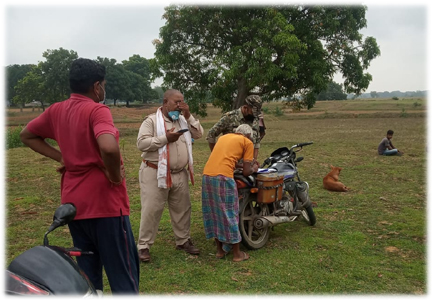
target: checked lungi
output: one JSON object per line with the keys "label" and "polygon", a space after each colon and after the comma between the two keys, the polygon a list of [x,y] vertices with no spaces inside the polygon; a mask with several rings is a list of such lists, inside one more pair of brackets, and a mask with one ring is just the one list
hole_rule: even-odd
{"label": "checked lungi", "polygon": [[207,239],[214,238],[218,239],[221,242],[229,244],[235,244],[241,242],[241,237],[238,224],[239,220],[239,204],[237,188],[234,179],[220,175],[214,176],[203,175],[202,182],[202,208],[205,234]]}

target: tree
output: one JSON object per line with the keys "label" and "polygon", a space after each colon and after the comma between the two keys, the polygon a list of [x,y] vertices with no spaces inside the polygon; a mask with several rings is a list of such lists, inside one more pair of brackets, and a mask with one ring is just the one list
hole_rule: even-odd
{"label": "tree", "polygon": [[118,64],[116,60],[112,59],[97,57],[98,62],[105,66],[106,70],[106,77],[107,83],[105,87],[106,91],[106,97],[114,100],[114,105],[116,105],[117,100],[122,99],[127,97],[127,90],[129,82],[127,73],[122,64]]}
{"label": "tree", "polygon": [[160,39],[154,40],[156,64],[160,73],[154,72],[156,76],[164,76],[164,86],[180,89],[189,100],[195,103],[194,112],[205,116],[206,104],[203,102],[208,91],[224,111],[241,106],[248,95],[257,94],[267,101],[300,94],[304,107],[311,108],[314,104],[316,95],[326,88],[336,72],[340,71],[344,78],[345,91],[359,93],[367,88],[372,78],[370,74],[363,72],[369,67],[370,61],[381,54],[374,38],[368,36],[364,41],[359,30],[366,26],[366,6],[278,6],[256,7],[208,6],[183,6],[171,5],[165,9],[166,24],[160,30]]}
{"label": "tree", "polygon": [[43,111],[45,109],[43,101],[45,90],[44,81],[41,70],[40,66],[33,66],[30,72],[27,73],[25,77],[19,80],[15,87],[15,95],[12,99],[12,102],[20,106],[21,113],[26,103],[32,102],[33,100],[41,102]]}
{"label": "tree", "polygon": [[346,100],[347,98],[347,94],[343,92],[342,84],[338,84],[332,81],[333,82],[330,82],[325,90],[321,92],[317,95],[317,100]]}
{"label": "tree", "polygon": [[[149,61],[145,58],[135,54],[128,59],[130,60],[125,60],[122,62],[126,70],[134,73],[141,76],[139,84],[141,90],[135,92],[135,99],[140,101],[144,103],[150,100],[154,99],[155,94],[152,89],[150,84],[151,80],[151,76],[150,65]],[[136,84],[134,88],[134,86],[131,87],[135,90]]]}
{"label": "tree", "polygon": [[155,99],[159,100],[158,101],[158,103],[162,103],[163,101],[164,90],[163,88],[159,86],[155,86],[153,89],[156,94],[155,95]]}
{"label": "tree", "polygon": [[372,98],[377,98],[378,97],[378,93],[375,91],[371,91],[371,93],[370,93]]}
{"label": "tree", "polygon": [[18,81],[24,78],[28,72],[29,72],[36,66],[31,64],[26,64],[22,65],[14,64],[15,65],[10,65],[6,67],[6,100],[12,102],[12,100],[16,94],[15,87],[17,85]]}
{"label": "tree", "polygon": [[58,50],[48,50],[43,53],[43,57],[47,60],[45,62],[41,62],[40,65],[44,82],[45,89],[44,98],[45,102],[52,103],[65,100],[70,95],[69,76],[70,66],[74,60],[78,58],[78,53],[72,50],[69,51],[60,47]]}

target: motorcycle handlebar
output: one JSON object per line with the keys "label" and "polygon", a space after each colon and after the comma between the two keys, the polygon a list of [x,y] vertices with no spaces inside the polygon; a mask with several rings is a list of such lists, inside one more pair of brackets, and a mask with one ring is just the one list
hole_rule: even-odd
{"label": "motorcycle handlebar", "polygon": [[298,144],[293,146],[292,148],[301,147],[313,144],[313,141],[309,142],[307,142]]}

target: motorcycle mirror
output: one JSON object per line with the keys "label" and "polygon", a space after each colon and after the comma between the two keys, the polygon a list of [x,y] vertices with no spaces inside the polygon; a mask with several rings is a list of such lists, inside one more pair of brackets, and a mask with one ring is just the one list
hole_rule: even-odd
{"label": "motorcycle mirror", "polygon": [[48,241],[47,237],[48,233],[61,226],[63,226],[67,224],[73,220],[76,215],[76,207],[71,203],[67,203],[58,207],[55,212],[53,217],[53,221],[48,230],[45,234],[44,239],[44,245],[46,246],[48,245]]}
{"label": "motorcycle mirror", "polygon": [[66,225],[67,224],[73,220],[76,215],[76,207],[71,203],[66,203],[57,208],[54,214],[53,221],[53,223],[58,223],[57,227]]}
{"label": "motorcycle mirror", "polygon": [[295,161],[295,163],[297,163],[303,160],[305,158],[301,157],[298,157]]}

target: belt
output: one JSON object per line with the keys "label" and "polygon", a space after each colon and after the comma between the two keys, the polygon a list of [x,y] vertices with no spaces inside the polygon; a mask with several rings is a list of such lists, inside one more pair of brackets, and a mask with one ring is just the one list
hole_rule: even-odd
{"label": "belt", "polygon": [[[158,169],[158,166],[157,165],[150,162],[146,160],[143,160],[143,164],[144,163],[149,167],[154,169]],[[179,170],[170,170],[171,175],[172,174],[175,174],[180,172],[184,170],[186,167],[186,166],[184,167]]]}

